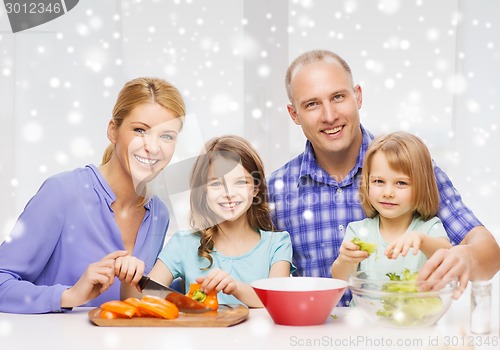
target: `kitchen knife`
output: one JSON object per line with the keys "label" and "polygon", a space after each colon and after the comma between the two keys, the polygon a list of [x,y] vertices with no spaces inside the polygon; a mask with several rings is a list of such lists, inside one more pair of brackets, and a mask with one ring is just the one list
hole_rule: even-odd
{"label": "kitchen knife", "polygon": [[152,280],[148,276],[143,276],[139,282],[139,285],[141,289],[143,294],[151,295],[160,297],[165,299],[171,302],[176,305],[181,312],[188,313],[203,313],[209,311],[214,311],[211,309],[206,307],[201,303],[188,297],[181,293],[177,291]]}

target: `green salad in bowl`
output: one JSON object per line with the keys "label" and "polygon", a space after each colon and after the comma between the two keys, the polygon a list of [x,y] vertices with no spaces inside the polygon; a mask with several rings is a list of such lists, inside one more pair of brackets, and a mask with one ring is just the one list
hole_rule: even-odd
{"label": "green salad in bowl", "polygon": [[349,277],[348,285],[353,297],[353,305],[360,308],[365,315],[372,321],[381,325],[401,327],[413,327],[430,326],[436,323],[447,311],[452,301],[452,296],[457,286],[456,280],[451,281],[438,290],[423,291],[424,284],[433,283],[432,281],[420,282],[416,280],[417,272],[412,272],[407,269],[399,273],[395,272],[383,274],[373,271],[359,271]]}

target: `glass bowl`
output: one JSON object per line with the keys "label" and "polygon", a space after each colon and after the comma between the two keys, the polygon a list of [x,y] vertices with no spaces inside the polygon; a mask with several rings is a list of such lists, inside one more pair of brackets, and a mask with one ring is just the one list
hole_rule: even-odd
{"label": "glass bowl", "polygon": [[[352,304],[361,309],[362,313],[371,321],[384,326],[403,327],[426,327],[434,325],[446,312],[451,304],[453,294],[457,287],[457,280],[455,279],[441,286],[442,282],[416,281],[392,281],[386,275],[373,271],[359,271],[348,278],[348,286],[352,294]],[[439,290],[425,291],[420,290],[428,288],[433,284]]]}

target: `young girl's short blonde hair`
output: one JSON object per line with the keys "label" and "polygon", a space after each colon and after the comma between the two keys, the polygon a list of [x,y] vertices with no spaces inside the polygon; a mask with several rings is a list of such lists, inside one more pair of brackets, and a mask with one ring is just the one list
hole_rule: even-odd
{"label": "young girl's short blonde hair", "polygon": [[430,153],[426,146],[421,139],[416,136],[406,132],[395,132],[390,134],[381,136],[375,139],[371,144],[365,155],[362,171],[359,193],[362,206],[367,217],[372,218],[378,213],[368,200],[369,186],[369,178],[371,171],[372,159],[377,152],[383,152],[392,170],[400,172],[411,178],[412,184],[412,202],[415,215],[420,216],[423,220],[427,220],[437,215],[439,204],[439,196]]}

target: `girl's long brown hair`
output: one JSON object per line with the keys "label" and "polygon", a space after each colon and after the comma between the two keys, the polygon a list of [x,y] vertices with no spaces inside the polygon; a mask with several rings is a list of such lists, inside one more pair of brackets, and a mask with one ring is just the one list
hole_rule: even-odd
{"label": "girl's long brown hair", "polygon": [[256,230],[274,231],[274,227],[272,223],[268,201],[268,195],[263,163],[257,152],[248,141],[241,137],[234,135],[226,135],[212,139],[205,144],[206,153],[198,157],[194,165],[190,180],[191,192],[190,200],[191,214],[191,226],[200,237],[200,245],[198,249],[198,255],[209,260],[209,265],[204,269],[208,269],[213,265],[213,260],[210,254],[213,250],[214,244],[213,238],[215,234],[219,230],[217,218],[207,205],[207,184],[210,168],[216,159],[221,157],[240,164],[249,172],[253,179],[254,185],[258,192],[254,198],[253,203],[247,212],[247,218],[251,227]]}

